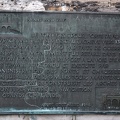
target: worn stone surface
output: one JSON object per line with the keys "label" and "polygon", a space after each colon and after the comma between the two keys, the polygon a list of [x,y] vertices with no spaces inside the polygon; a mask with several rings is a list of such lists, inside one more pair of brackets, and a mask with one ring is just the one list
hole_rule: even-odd
{"label": "worn stone surface", "polygon": [[38,1],[34,1],[30,2],[27,6],[26,4],[26,8],[25,6],[23,10],[31,10],[31,9],[35,11],[45,11],[45,9],[43,5],[44,4]]}
{"label": "worn stone surface", "polygon": [[67,115],[2,115],[1,117],[0,115],[0,120],[120,120],[120,115],[108,115],[110,116],[106,115],[80,115],[82,116],[78,115],[77,116]]}
{"label": "worn stone surface", "polygon": [[[19,11],[23,10],[24,11],[71,11],[88,12],[120,12],[120,0],[4,0],[0,0],[0,10],[4,10]],[[96,1],[96,3],[94,2]]]}
{"label": "worn stone surface", "polygon": [[30,0],[31,1],[25,0],[27,1],[23,0],[16,0],[18,1],[12,0],[4,0],[6,1],[0,0],[0,10],[4,10],[17,11],[22,11],[20,10],[29,11],[45,11],[45,9],[42,2],[41,2],[37,0],[32,1]]}

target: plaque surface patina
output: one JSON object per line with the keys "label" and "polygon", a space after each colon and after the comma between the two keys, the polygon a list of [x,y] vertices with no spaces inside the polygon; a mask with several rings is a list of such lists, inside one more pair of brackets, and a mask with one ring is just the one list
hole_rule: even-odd
{"label": "plaque surface patina", "polygon": [[27,12],[24,13],[20,12],[1,12],[0,15],[0,113],[3,114],[23,113],[32,114],[71,114],[94,113],[120,113],[120,14],[86,13],[59,13],[35,12],[31,13]]}

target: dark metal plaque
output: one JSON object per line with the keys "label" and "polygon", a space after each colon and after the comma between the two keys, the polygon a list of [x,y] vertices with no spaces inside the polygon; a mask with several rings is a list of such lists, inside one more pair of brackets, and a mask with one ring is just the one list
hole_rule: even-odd
{"label": "dark metal plaque", "polygon": [[120,113],[120,14],[113,14],[91,13],[44,13],[37,12],[33,13],[25,12],[27,13],[17,12],[2,12],[0,15],[0,113],[3,114],[23,113],[32,114],[71,114],[94,113]]}

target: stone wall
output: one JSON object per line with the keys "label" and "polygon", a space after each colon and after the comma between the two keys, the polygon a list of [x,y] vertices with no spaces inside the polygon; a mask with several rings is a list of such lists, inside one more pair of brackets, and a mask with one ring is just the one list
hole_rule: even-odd
{"label": "stone wall", "polygon": [[0,115],[0,120],[120,120],[120,115],[76,115],[78,116],[70,115],[2,115],[1,117]]}
{"label": "stone wall", "polygon": [[[120,3],[115,8],[116,3],[120,2],[120,0],[119,0],[56,0],[60,2],[55,3],[53,1],[55,0],[0,0],[0,10],[6,10],[19,11],[23,10],[21,11],[77,11],[84,12],[88,11],[93,12],[120,12]],[[98,2],[95,6],[91,6],[89,3],[86,7],[81,7],[81,3],[85,3],[89,1],[96,1]],[[78,2],[76,6],[76,1],[80,1],[80,2],[79,5]],[[73,1],[75,2],[73,3],[72,1]],[[75,6],[74,4],[75,3]]]}

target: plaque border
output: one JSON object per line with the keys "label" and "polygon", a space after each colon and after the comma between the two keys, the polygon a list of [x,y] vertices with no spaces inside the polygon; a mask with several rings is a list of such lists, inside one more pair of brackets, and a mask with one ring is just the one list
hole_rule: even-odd
{"label": "plaque border", "polygon": [[[120,110],[109,110],[111,111],[107,110],[100,111],[98,110],[92,111],[88,111],[72,110],[64,110],[54,109],[56,110],[50,109],[23,109],[7,108],[0,108],[0,115],[11,115],[16,114],[14,115],[19,114],[24,114],[31,115],[29,114],[33,115],[31,114],[38,115],[92,115],[90,114],[95,115],[120,115]],[[32,13],[30,14],[34,13],[33,14],[35,13],[44,14],[48,15],[46,14],[77,14],[92,15],[113,15],[117,16],[115,15],[120,15],[120,12],[65,12],[51,11],[53,12],[49,11],[15,11],[4,10],[0,11],[0,13],[24,13],[22,14],[27,13]]]}

